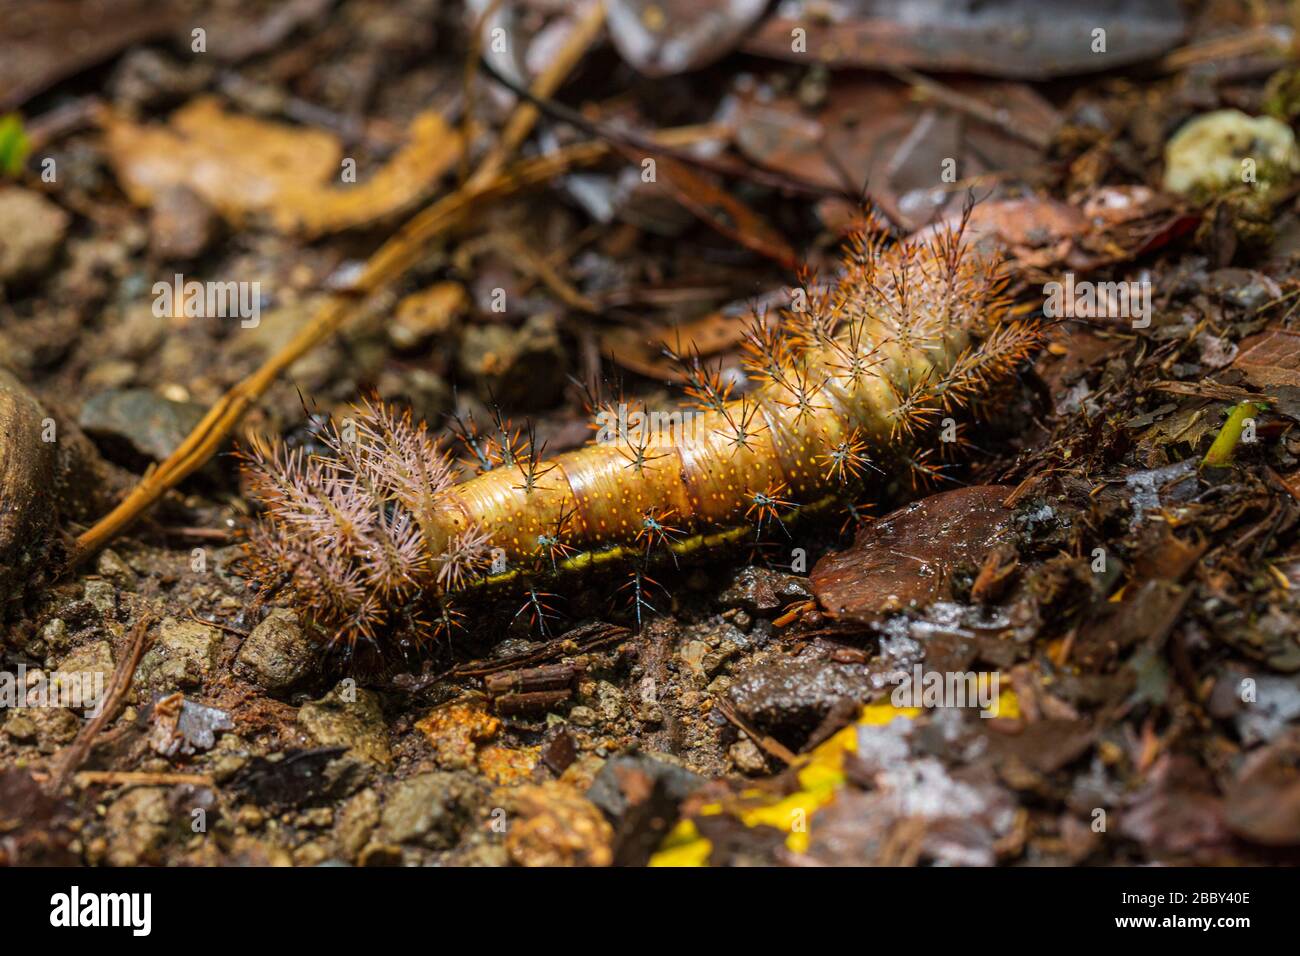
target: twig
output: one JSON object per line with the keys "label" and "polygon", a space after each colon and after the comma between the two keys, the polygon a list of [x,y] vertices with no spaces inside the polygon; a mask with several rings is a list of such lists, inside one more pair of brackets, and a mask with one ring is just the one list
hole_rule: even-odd
{"label": "twig", "polygon": [[1008,110],[991,106],[981,100],[958,92],[930,78],[905,67],[899,67],[888,71],[897,79],[921,91],[943,105],[958,112],[966,114],[1034,147],[1044,150],[1051,142],[1051,133],[1018,125]]}
{"label": "twig", "polygon": [[1194,42],[1174,50],[1164,56],[1155,66],[1159,71],[1168,73],[1177,72],[1202,63],[1222,63],[1230,58],[1254,56],[1261,54],[1286,55],[1290,36],[1271,26],[1260,26],[1223,36],[1218,36],[1208,40]]}
{"label": "twig", "polygon": [[207,620],[199,617],[192,608],[187,611],[190,618],[194,621],[208,627],[212,627],[242,638],[247,639],[251,632],[243,630],[224,624],[220,622]]}
{"label": "twig", "polygon": [[671,146],[656,137],[643,135],[630,130],[616,130],[588,119],[579,112],[555,101],[538,96],[502,74],[486,60],[480,60],[480,68],[491,78],[554,119],[573,126],[590,136],[610,143],[620,150],[632,149],[661,158],[665,157],[724,176],[746,179],[771,188],[802,195],[839,198],[857,202],[860,198],[846,190],[803,181],[759,165],[737,163],[697,155]]}
{"label": "twig", "polygon": [[1162,380],[1154,382],[1150,385],[1151,389],[1170,393],[1226,401],[1245,401],[1250,400],[1267,401],[1269,396],[1239,387],[1208,381],[1187,382]]}
{"label": "twig", "polygon": [[188,785],[211,788],[216,787],[212,775],[200,774],[130,771],[82,771],[75,774],[74,783],[81,788],[97,785],[169,786],[176,785]]}
{"label": "twig", "polygon": [[130,688],[133,677],[149,643],[148,634],[153,621],[152,615],[143,612],[131,632],[128,653],[115,670],[109,694],[100,711],[91,721],[84,726],[68,749],[65,757],[53,779],[53,790],[57,792],[62,790],[68,779],[87,758],[101,730],[114,719]]}
{"label": "twig", "polygon": [[788,765],[795,763],[798,758],[796,754],[774,739],[758,731],[740,716],[728,702],[721,698],[715,698],[714,705],[719,712],[748,736],[764,752]]}
{"label": "twig", "polygon": [[566,41],[564,46],[537,79],[531,91],[524,91],[522,103],[515,109],[498,139],[467,184],[471,187],[485,185],[496,177],[508,159],[522,143],[534,126],[540,114],[538,108],[533,101],[548,98],[559,88],[603,30],[605,18],[605,4],[593,3],[586,16],[577,25]]}

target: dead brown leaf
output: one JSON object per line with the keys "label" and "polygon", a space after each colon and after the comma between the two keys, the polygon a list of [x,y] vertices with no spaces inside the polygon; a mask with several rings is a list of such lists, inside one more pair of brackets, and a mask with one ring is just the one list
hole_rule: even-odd
{"label": "dead brown leaf", "polygon": [[951,589],[951,571],[962,563],[978,567],[991,547],[995,547],[1009,533],[1009,514],[1002,504],[1012,489],[1004,486],[975,486],[937,494],[896,511],[863,529],[849,549],[823,557],[812,570],[811,583],[818,601],[827,614],[836,618],[864,620],[912,605],[924,606],[940,598]]}
{"label": "dead brown leaf", "polygon": [[461,154],[463,138],[436,113],[422,113],[412,121],[407,144],[374,174],[351,186],[341,183],[344,159],[339,141],[330,133],[227,112],[214,97],[198,97],[175,112],[167,125],[139,124],[119,114],[108,113],[105,123],[108,154],[123,188],[135,203],[149,207],[170,187],[188,186],[234,225],[265,216],[278,231],[313,237],[378,222],[408,210],[425,197]]}

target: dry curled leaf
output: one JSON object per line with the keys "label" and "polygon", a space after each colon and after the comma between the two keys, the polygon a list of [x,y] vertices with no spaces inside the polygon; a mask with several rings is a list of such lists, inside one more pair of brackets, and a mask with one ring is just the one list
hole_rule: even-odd
{"label": "dry curled leaf", "polygon": [[200,96],[175,112],[167,125],[138,124],[116,113],[106,118],[107,150],[118,178],[133,202],[151,206],[169,187],[188,186],[229,221],[238,225],[253,217],[265,217],[279,231],[313,237],[377,222],[409,209],[426,196],[461,153],[462,137],[436,113],[421,113],[411,123],[407,144],[367,179],[359,169],[356,184],[341,183],[346,160],[337,139],[329,133],[226,112],[215,98]]}

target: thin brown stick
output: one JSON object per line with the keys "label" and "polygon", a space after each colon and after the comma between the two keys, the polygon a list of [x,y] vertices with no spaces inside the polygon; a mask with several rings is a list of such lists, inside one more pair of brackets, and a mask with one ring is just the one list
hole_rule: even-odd
{"label": "thin brown stick", "polygon": [[992,106],[975,97],[960,93],[941,83],[905,67],[899,67],[889,71],[896,79],[913,87],[945,106],[995,127],[1010,136],[1040,149],[1046,148],[1051,143],[1051,132],[1024,127],[1016,123],[1008,110]]}
{"label": "thin brown stick", "polygon": [[760,732],[739,715],[731,705],[721,698],[715,698],[714,705],[722,715],[748,736],[764,752],[789,766],[799,760],[797,755],[775,739]]}
{"label": "thin brown stick", "polygon": [[[644,134],[628,129],[618,129],[593,121],[578,111],[553,100],[538,96],[506,77],[484,60],[478,67],[495,81],[553,118],[573,126],[592,137],[609,143],[620,151],[637,150],[658,157],[666,157],[682,163],[727,177],[743,179],[789,193],[821,197],[831,197],[857,201],[851,187],[835,188],[798,179],[788,174],[754,162],[737,162],[724,157],[703,156],[675,147],[653,134]],[[717,138],[730,137],[731,133],[724,124],[716,124]]]}
{"label": "thin brown stick", "polygon": [[163,786],[186,785],[211,788],[215,787],[214,777],[206,774],[154,772],[136,771],[82,771],[75,774],[74,782],[80,789],[96,785],[121,786]]}
{"label": "thin brown stick", "polygon": [[149,629],[153,622],[153,616],[143,612],[131,632],[128,653],[114,671],[110,692],[99,713],[83,727],[68,749],[59,769],[53,778],[53,790],[57,792],[62,790],[70,776],[76,771],[89,755],[97,737],[104,727],[113,720],[125,699],[137,668],[149,643]]}
{"label": "thin brown stick", "polygon": [[[605,3],[596,2],[592,4],[585,17],[580,20],[566,41],[564,46],[538,77],[531,90],[532,95],[540,99],[550,97],[563,83],[601,33],[605,20]],[[532,130],[540,115],[540,110],[527,99],[518,105],[509,118],[498,139],[468,182],[468,186],[485,185],[493,180]]]}

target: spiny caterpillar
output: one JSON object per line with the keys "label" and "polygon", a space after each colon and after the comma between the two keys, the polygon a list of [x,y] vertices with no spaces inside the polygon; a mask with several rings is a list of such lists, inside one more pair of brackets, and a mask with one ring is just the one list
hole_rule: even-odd
{"label": "spiny caterpillar", "polygon": [[515,581],[528,598],[520,611],[544,630],[550,611],[537,585],[570,569],[627,565],[633,577],[627,586],[639,620],[650,580],[642,574],[652,557],[708,550],[714,545],[778,534],[798,510],[835,504],[852,509],[873,470],[923,479],[935,473],[936,431],[1012,372],[1039,341],[1033,323],[1009,321],[1002,260],[980,255],[965,241],[965,219],[925,240],[891,244],[870,220],[847,240],[839,276],[823,287],[805,276],[775,323],[756,316],[746,333],[743,365],[756,387],[743,394],[695,353],[682,358],[690,431],[619,427],[615,436],[547,460],[535,441],[497,415],[492,430],[459,429],[477,475],[458,482],[456,465],[423,424],[372,399],[359,404],[350,418],[324,425],[321,453],[255,445],[244,457],[251,490],[266,507],[247,544],[253,581],[266,591],[285,590],[327,642],[353,644],[395,638],[407,646],[459,623],[448,597],[491,582]]}

